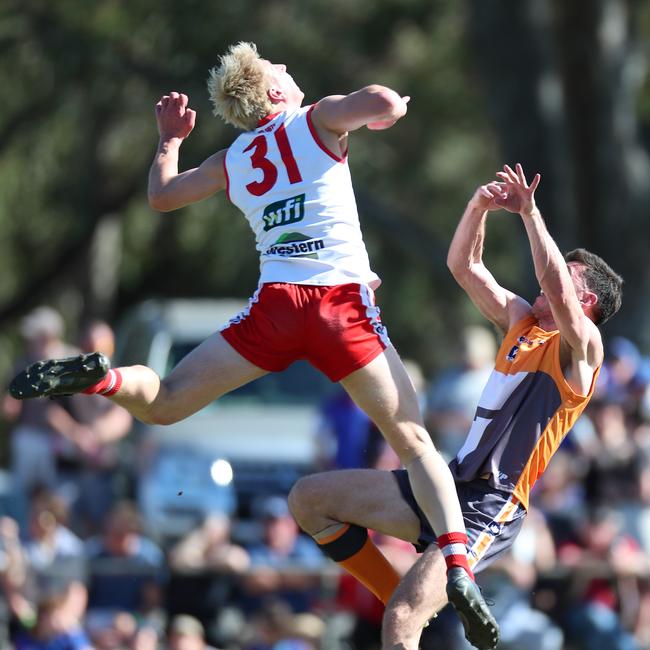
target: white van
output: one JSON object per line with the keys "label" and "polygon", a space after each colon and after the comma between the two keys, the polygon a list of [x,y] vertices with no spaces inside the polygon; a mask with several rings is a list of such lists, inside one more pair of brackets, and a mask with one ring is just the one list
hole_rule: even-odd
{"label": "white van", "polygon": [[[226,395],[185,420],[169,426],[148,426],[138,422],[134,428],[134,438],[140,463],[137,479],[138,500],[149,529],[162,537],[176,537],[188,531],[212,511],[220,510],[246,520],[256,498],[268,494],[286,494],[299,476],[314,469],[318,449],[317,432],[320,406],[336,387],[305,361],[299,361],[282,373],[272,373]],[[115,363],[119,365],[145,364],[164,377],[192,349],[245,307],[246,301],[230,299],[180,299],[143,302],[129,312],[117,330],[117,349]]]}

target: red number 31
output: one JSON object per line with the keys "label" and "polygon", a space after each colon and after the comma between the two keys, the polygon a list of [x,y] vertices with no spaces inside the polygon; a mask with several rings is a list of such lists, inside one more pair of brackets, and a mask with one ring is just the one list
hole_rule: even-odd
{"label": "red number 31", "polygon": [[[261,196],[270,190],[277,183],[278,169],[266,156],[268,152],[267,140],[265,135],[258,135],[243,152],[252,150],[251,163],[253,168],[261,170],[263,174],[262,180],[249,183],[246,187],[250,193],[256,196]],[[273,133],[284,165],[286,169],[289,181],[292,184],[303,181],[294,156],[283,123],[279,128]]]}

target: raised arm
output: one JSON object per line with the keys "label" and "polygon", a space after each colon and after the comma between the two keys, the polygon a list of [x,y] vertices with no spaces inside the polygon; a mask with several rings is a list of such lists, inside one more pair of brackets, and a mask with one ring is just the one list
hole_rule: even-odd
{"label": "raised arm", "polygon": [[223,163],[226,151],[223,150],[209,157],[198,167],[179,173],[178,166],[180,146],[195,126],[196,112],[187,107],[188,99],[186,95],[173,92],[161,98],[156,105],[156,118],[160,137],[157,150],[149,172],[148,195],[149,203],[152,208],[159,211],[171,211],[201,200],[225,188],[226,181]]}
{"label": "raised arm", "polygon": [[478,188],[468,204],[458,225],[450,246],[447,259],[447,265],[455,279],[468,295],[482,314],[502,331],[506,332],[512,324],[523,317],[530,309],[530,305],[523,299],[500,286],[483,262],[482,256],[485,234],[485,224],[488,211],[499,209],[495,199],[501,195],[500,184],[491,183]]}
{"label": "raised arm", "polygon": [[541,177],[537,173],[529,187],[521,165],[517,164],[514,170],[506,165],[498,175],[502,180],[505,193],[494,201],[509,211],[519,213],[524,223],[530,244],[537,279],[551,310],[555,323],[563,339],[571,349],[574,362],[586,361],[589,367],[593,369],[602,362],[602,345],[600,335],[596,326],[584,313],[583,304],[596,299],[594,294],[581,287],[578,294],[576,283],[580,284],[580,277],[571,275],[576,271],[571,271],[557,245],[550,235],[540,212],[535,203],[534,193]]}
{"label": "raised arm", "polygon": [[392,89],[379,85],[370,85],[348,95],[334,95],[323,98],[313,107],[312,118],[316,126],[340,135],[366,126],[374,131],[388,128],[406,114],[409,97],[402,97]]}

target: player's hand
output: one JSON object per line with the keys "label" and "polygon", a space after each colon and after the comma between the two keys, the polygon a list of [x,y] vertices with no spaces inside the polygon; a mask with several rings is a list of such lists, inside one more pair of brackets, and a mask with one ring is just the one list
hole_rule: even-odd
{"label": "player's hand", "polygon": [[187,95],[172,92],[168,95],[164,95],[156,105],[155,108],[158,129],[161,139],[167,139],[176,138],[185,139],[190,133],[194,127],[196,118],[196,112],[187,107],[188,99]]}
{"label": "player's hand", "polygon": [[497,176],[502,180],[506,194],[496,199],[496,204],[510,212],[517,213],[523,216],[529,216],[536,209],[534,194],[541,178],[538,172],[529,185],[527,181],[521,164],[517,163],[514,170],[508,165],[504,165],[503,171],[497,172]]}
{"label": "player's hand", "polygon": [[393,126],[406,112],[406,105],[410,100],[410,96],[403,96],[402,99],[405,105],[404,112],[401,116],[393,118],[386,120],[380,120],[371,122],[366,125],[369,130],[384,130],[389,128]]}
{"label": "player's hand", "polygon": [[500,199],[504,200],[507,196],[505,188],[505,183],[500,183],[495,181],[481,186],[475,191],[472,201],[477,208],[482,211],[492,211],[500,209],[503,207],[496,202]]}

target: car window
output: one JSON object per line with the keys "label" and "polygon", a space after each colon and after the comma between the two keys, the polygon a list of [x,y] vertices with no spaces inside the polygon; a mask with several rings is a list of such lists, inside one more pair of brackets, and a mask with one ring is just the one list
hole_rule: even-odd
{"label": "car window", "polygon": [[[247,403],[320,405],[335,389],[336,385],[305,361],[298,361],[282,372],[269,374],[245,385],[225,395],[217,401],[221,404],[236,403],[240,404]],[[166,371],[167,375],[178,362],[201,342],[197,341],[184,343],[174,342],[171,347]]]}

